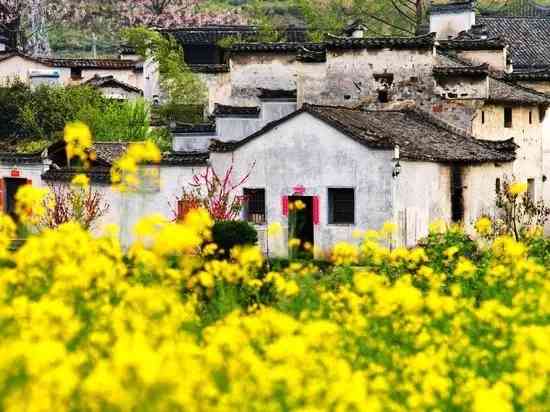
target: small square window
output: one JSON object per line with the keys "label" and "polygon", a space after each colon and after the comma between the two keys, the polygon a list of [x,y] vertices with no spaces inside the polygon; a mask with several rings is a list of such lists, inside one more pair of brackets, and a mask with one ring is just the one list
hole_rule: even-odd
{"label": "small square window", "polygon": [[329,206],[329,224],[355,224],[355,194],[353,188],[328,188]]}
{"label": "small square window", "polygon": [[82,68],[74,67],[72,67],[71,70],[71,79],[74,80],[81,80],[82,78]]}
{"label": "small square window", "polygon": [[504,127],[507,128],[512,128],[512,108],[508,107],[506,108],[504,108]]}
{"label": "small square window", "polygon": [[266,221],[265,194],[265,189],[244,189],[243,193],[245,200],[245,216],[246,220],[254,224],[264,224]]}

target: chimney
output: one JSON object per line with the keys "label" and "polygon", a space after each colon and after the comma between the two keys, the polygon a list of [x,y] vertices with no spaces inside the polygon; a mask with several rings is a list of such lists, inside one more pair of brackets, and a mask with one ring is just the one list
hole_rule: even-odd
{"label": "chimney", "polygon": [[447,39],[456,37],[461,32],[470,30],[475,24],[475,0],[467,0],[445,4],[432,4],[430,10],[430,32],[436,33],[436,39]]}
{"label": "chimney", "polygon": [[0,52],[5,52],[7,49],[7,45],[8,41],[7,37],[6,37],[1,34],[0,35]]}
{"label": "chimney", "polygon": [[365,37],[365,33],[367,30],[367,28],[360,19],[356,19],[358,20],[355,20],[350,24],[346,27],[345,27],[343,32],[347,37],[356,38],[363,38]]}

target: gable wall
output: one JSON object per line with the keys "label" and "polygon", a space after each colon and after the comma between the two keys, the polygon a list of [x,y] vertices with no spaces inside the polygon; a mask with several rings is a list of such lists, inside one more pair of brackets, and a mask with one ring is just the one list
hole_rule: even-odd
{"label": "gable wall", "polygon": [[457,54],[460,58],[471,62],[475,64],[481,64],[488,63],[491,69],[506,71],[507,67],[507,56],[506,49],[501,50],[473,50],[461,51]]}

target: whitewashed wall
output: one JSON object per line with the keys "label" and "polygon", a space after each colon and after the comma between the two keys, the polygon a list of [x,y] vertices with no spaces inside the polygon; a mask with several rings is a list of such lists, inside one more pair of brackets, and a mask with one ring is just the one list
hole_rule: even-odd
{"label": "whitewashed wall", "polygon": [[429,224],[435,220],[442,219],[447,222],[451,222],[451,201],[450,166],[431,162],[415,161],[401,161],[401,172],[396,179],[396,214],[394,219],[398,226],[400,238],[398,243],[410,246],[416,245],[417,241],[428,234]]}

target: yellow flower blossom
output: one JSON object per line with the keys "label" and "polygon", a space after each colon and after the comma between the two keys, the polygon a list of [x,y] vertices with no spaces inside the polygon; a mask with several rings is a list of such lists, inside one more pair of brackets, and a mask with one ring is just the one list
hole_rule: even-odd
{"label": "yellow flower blossom", "polygon": [[16,213],[23,223],[32,224],[38,224],[46,212],[44,201],[48,193],[48,189],[34,187],[29,184],[20,187],[15,196],[16,204]]}
{"label": "yellow flower blossom", "polygon": [[475,228],[478,234],[482,236],[485,236],[489,234],[492,230],[492,222],[490,218],[486,217],[481,217],[481,218],[477,220],[475,224]]}
{"label": "yellow flower blossom", "polygon": [[279,222],[275,222],[268,225],[267,232],[268,236],[271,237],[276,237],[282,234],[282,227],[280,223]]}
{"label": "yellow flower blossom", "polygon": [[528,187],[527,183],[523,182],[515,182],[511,184],[510,185],[508,189],[509,193],[514,196],[517,196],[526,192],[528,188]]}
{"label": "yellow flower blossom", "polygon": [[76,186],[74,187],[85,189],[89,187],[89,178],[84,174],[79,174],[75,175],[71,182],[71,185]]}

